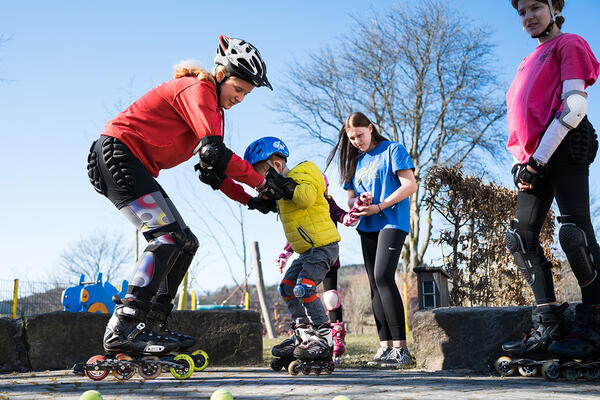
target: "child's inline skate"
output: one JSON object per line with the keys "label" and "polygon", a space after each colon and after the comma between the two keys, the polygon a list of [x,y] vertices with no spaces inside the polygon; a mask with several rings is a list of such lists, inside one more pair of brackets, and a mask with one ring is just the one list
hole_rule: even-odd
{"label": "child's inline skate", "polygon": [[278,344],[273,347],[271,352],[274,357],[270,362],[270,366],[273,371],[279,371],[283,369],[287,370],[291,362],[295,360],[293,353],[296,346],[296,339],[295,334],[289,338]]}
{"label": "child's inline skate", "polygon": [[208,366],[209,362],[208,354],[203,350],[198,349],[192,351],[188,350],[196,344],[196,340],[194,337],[173,331],[168,328],[168,319],[174,306],[172,303],[162,304],[153,302],[152,307],[147,316],[148,323],[151,330],[164,337],[169,338],[178,342],[178,347],[175,352],[189,355],[194,360],[194,371],[202,371]]}
{"label": "child's inline skate", "polygon": [[551,304],[536,307],[532,313],[532,321],[535,327],[519,341],[508,342],[502,345],[503,350],[509,354],[509,356],[503,356],[497,359],[495,363],[495,368],[498,373],[503,376],[509,376],[514,374],[516,369],[523,376],[530,377],[538,375],[542,366],[547,359],[552,357],[547,350],[553,340],[559,339],[563,335],[564,327],[563,329],[564,312],[568,307],[568,303],[564,303],[560,305]]}
{"label": "child's inline skate", "polygon": [[345,351],[345,338],[346,332],[345,327],[343,322],[333,322],[332,325],[333,353],[333,360],[336,364],[340,362],[341,357]]}
{"label": "child's inline skate", "polygon": [[293,354],[296,359],[289,364],[288,369],[289,374],[294,376],[300,373],[307,375],[312,371],[319,376],[322,373],[331,374],[335,368],[335,364],[332,359],[333,349],[333,342],[332,338],[331,325],[327,322],[314,329],[307,327],[298,327],[296,330],[296,337],[302,338],[302,342],[298,344],[294,350]]}
{"label": "child's inline skate", "polygon": [[564,339],[553,342],[549,347],[549,351],[558,358],[546,361],[542,367],[542,374],[545,379],[552,381],[558,379],[560,375],[569,380],[576,380],[581,377],[591,381],[600,378],[600,306],[593,306],[582,304],[577,304],[575,312],[575,326]]}
{"label": "child's inline skate", "polygon": [[148,328],[145,321],[150,305],[134,298],[115,299],[116,304],[114,312],[107,325],[103,342],[107,355],[97,355],[92,357],[85,363],[76,364],[73,368],[73,372],[77,374],[85,373],[91,380],[103,380],[111,371],[117,379],[124,380],[130,379],[136,372],[144,379],[153,379],[159,376],[163,369],[170,371],[172,375],[178,379],[187,379],[194,370],[194,360],[186,354],[170,355],[179,345],[177,341],[157,334]]}

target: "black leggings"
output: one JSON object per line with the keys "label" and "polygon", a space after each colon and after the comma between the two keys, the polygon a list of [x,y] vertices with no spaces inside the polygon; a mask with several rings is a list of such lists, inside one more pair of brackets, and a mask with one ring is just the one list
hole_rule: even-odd
{"label": "black leggings", "polygon": [[379,232],[363,232],[359,231],[364,261],[370,285],[373,311],[380,341],[401,340],[406,340],[404,308],[401,297],[395,281],[395,273],[407,233],[397,229],[384,229]]}
{"label": "black leggings", "polygon": [[[590,217],[589,190],[589,164],[593,160],[597,148],[593,143],[589,145],[591,154],[584,155],[579,160],[576,150],[581,150],[574,142],[581,142],[580,136],[589,134],[594,136],[587,142],[594,142],[596,138],[590,123],[585,119],[579,127],[569,132],[550,159],[547,166],[547,178],[528,191],[518,191],[516,209],[517,231],[523,240],[527,253],[538,255],[545,260],[540,244],[539,235],[544,221],[554,198],[562,216],[569,216],[575,220],[577,227],[584,231],[587,238],[588,247],[593,255],[598,270],[600,258],[600,251]],[[597,278],[593,283],[581,289],[583,302],[589,304],[600,304],[600,279]],[[555,301],[555,295],[552,284],[546,285],[533,286],[537,304]],[[590,124],[582,129],[582,125]],[[547,279],[552,279],[550,273]]]}
{"label": "black leggings", "polygon": [[[340,267],[339,257],[334,264],[330,268],[325,277],[323,281],[323,288],[324,292],[331,290],[338,290],[338,271]],[[331,322],[337,322],[335,321],[343,322],[343,315],[342,304],[338,308],[328,311],[328,315]]]}

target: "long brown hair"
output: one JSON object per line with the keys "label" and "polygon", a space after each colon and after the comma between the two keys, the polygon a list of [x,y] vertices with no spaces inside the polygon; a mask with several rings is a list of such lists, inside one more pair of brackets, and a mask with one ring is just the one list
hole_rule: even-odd
{"label": "long brown hair", "polygon": [[347,129],[351,128],[372,126],[371,143],[377,145],[381,142],[389,139],[381,135],[378,130],[366,116],[360,112],[354,112],[348,116],[344,124],[340,130],[337,142],[328,157],[326,169],[330,164],[339,150],[339,165],[340,177],[342,184],[349,183],[355,173],[357,161],[359,154],[359,150],[351,144],[347,136]]}

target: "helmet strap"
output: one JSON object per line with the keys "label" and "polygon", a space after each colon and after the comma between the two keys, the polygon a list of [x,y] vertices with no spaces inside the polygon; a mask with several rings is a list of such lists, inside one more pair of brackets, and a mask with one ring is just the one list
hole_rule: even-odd
{"label": "helmet strap", "polygon": [[547,0],[547,2],[551,16],[551,19],[547,27],[546,27],[544,31],[537,35],[532,35],[531,38],[537,38],[544,37],[550,34],[554,27],[556,17],[562,15],[559,11],[556,15],[553,8],[552,1],[553,0]]}
{"label": "helmet strap", "polygon": [[218,106],[221,107],[220,100],[221,88],[221,84],[223,84],[230,76],[230,74],[226,72],[225,73],[224,77],[220,83],[218,80],[216,75],[216,71],[213,75],[216,85],[216,90],[217,96]]}

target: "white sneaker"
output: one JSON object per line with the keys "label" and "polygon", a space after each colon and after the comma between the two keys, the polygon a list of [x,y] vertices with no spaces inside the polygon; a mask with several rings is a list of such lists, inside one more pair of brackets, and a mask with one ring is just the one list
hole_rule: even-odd
{"label": "white sneaker", "polygon": [[381,363],[382,366],[391,367],[404,367],[409,366],[414,364],[414,362],[409,351],[403,348],[392,348],[388,353],[385,358]]}
{"label": "white sneaker", "polygon": [[392,351],[392,348],[381,346],[377,351],[372,361],[370,361],[366,364],[369,366],[376,366],[386,359],[387,355]]}

